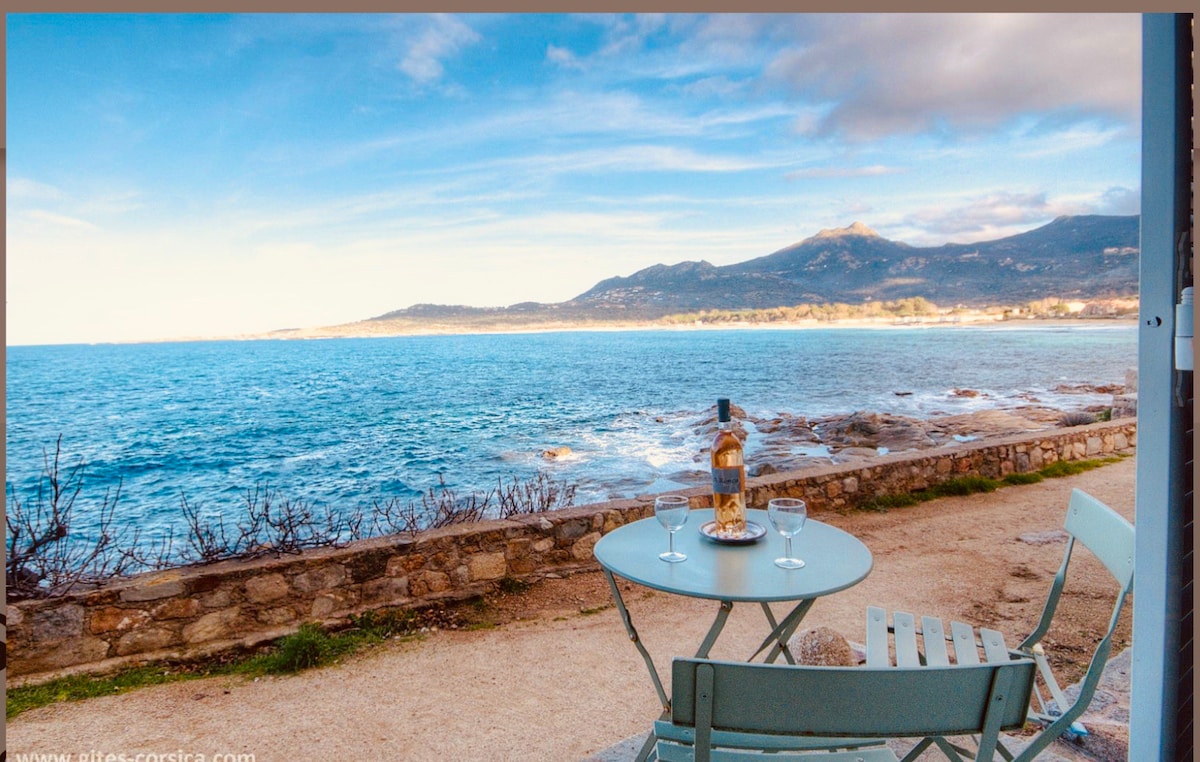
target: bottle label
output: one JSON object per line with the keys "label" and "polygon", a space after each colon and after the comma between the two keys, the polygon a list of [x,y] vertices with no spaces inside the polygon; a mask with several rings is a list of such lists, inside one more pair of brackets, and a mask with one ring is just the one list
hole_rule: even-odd
{"label": "bottle label", "polygon": [[728,468],[712,467],[712,474],[713,492],[716,494],[739,494],[742,490],[742,475],[743,469],[738,467]]}

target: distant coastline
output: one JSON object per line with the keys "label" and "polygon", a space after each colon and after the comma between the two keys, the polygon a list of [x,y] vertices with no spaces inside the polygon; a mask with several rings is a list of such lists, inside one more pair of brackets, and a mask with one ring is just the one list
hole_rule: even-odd
{"label": "distant coastline", "polygon": [[452,325],[448,324],[397,325],[387,321],[366,321],[316,328],[285,329],[258,334],[218,337],[213,340],[372,338],[431,335],[521,334],[582,331],[602,332],[633,331],[789,330],[824,329],[979,328],[1044,329],[1113,326],[1133,327],[1137,324],[1136,314],[1123,316],[1006,318],[991,316],[970,316],[959,319],[930,317],[899,320],[882,318],[855,318],[828,320],[806,320],[763,323],[728,323],[670,324],[656,321],[598,322],[569,321],[487,326]]}

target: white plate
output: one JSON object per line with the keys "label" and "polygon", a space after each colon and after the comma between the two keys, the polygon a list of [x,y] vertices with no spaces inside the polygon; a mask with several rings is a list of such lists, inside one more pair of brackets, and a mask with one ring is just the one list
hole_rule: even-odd
{"label": "white plate", "polygon": [[766,535],[766,528],[754,521],[747,521],[745,534],[739,538],[729,538],[717,536],[717,524],[715,520],[704,523],[699,528],[700,533],[705,537],[717,543],[736,545],[752,544]]}

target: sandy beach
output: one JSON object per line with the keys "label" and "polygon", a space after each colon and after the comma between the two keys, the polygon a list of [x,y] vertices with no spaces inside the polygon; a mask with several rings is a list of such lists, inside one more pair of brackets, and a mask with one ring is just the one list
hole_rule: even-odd
{"label": "sandy beach", "polygon": [[[347,658],[343,663],[286,677],[208,678],[30,711],[7,723],[8,753],[197,754],[244,754],[243,762],[334,759],[472,760],[579,760],[647,729],[658,704],[643,663],[627,638],[602,575],[596,571],[541,581],[520,594],[495,594],[469,612],[490,622],[480,629],[437,629],[416,640],[393,642]],[[861,643],[867,604],[931,614],[997,628],[1015,642],[1033,626],[1064,547],[1053,531],[1060,528],[1071,488],[1082,488],[1133,519],[1135,460],[1129,459],[1082,474],[968,497],[946,498],[890,512],[813,516],[857,535],[874,553],[874,569],[862,584],[816,602],[803,627],[828,626]],[[1086,552],[1080,558],[1048,642],[1064,685],[1079,679],[1095,633],[1103,632],[1111,605],[1109,579]],[[643,640],[661,671],[668,670],[671,656],[693,652],[714,614],[712,603],[671,596],[624,583],[622,590]],[[757,609],[739,605],[712,654],[716,658],[746,658],[761,638],[765,621]],[[1128,606],[1114,651],[1119,654],[1130,642]]]}

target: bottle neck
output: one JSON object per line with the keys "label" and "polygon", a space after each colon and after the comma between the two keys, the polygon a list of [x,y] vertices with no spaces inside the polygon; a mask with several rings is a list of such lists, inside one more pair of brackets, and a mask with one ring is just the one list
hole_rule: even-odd
{"label": "bottle neck", "polygon": [[718,421],[718,431],[732,431],[732,425],[731,421]]}

